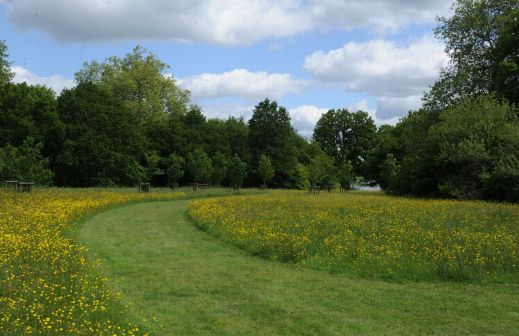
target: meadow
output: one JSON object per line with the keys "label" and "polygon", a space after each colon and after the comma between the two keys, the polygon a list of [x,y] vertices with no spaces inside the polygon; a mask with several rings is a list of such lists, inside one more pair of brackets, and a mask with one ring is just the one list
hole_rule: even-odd
{"label": "meadow", "polygon": [[[155,190],[150,193],[139,193],[132,189],[51,189],[22,194],[0,189],[0,335],[147,335],[194,334],[261,335],[266,333],[283,335],[342,334],[387,334],[448,333],[469,334],[488,333],[513,334],[517,327],[517,271],[519,206],[513,204],[401,198],[371,192],[325,193],[313,195],[303,192],[241,190],[238,197],[223,189],[212,189],[196,192],[188,190]],[[445,280],[489,280],[487,284],[452,284]],[[202,227],[218,240],[195,227]],[[420,283],[408,280],[432,280]]]}
{"label": "meadow", "polygon": [[453,281],[517,281],[519,266],[519,205],[473,201],[419,199],[387,196],[381,193],[357,192],[314,195],[302,192],[281,191],[266,195],[197,200],[189,205],[189,214],[201,228],[254,254],[275,260],[294,263],[335,273],[340,273],[369,278],[402,280]]}
{"label": "meadow", "polygon": [[123,191],[108,191],[88,189],[46,189],[28,193],[16,193],[0,189],[0,335],[7,335],[87,335],[130,335],[141,334],[141,327],[126,320],[124,307],[119,302],[119,295],[106,286],[106,279],[96,271],[95,261],[86,259],[86,248],[75,240],[76,228],[75,222],[83,217],[107,208],[129,202],[174,199],[184,196],[183,192],[169,193],[142,193]]}

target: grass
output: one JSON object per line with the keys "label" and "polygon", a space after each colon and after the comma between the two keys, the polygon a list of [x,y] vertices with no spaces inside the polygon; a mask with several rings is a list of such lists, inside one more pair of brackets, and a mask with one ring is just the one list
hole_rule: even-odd
{"label": "grass", "polygon": [[74,223],[80,218],[111,207],[136,201],[175,199],[185,195],[179,192],[171,193],[149,193],[102,191],[90,189],[39,189],[31,193],[17,193],[0,189],[0,335],[106,335],[120,334],[131,335],[141,334],[139,326],[126,319],[124,307],[120,304],[117,293],[108,290],[105,286],[106,280],[97,274],[93,264],[86,261],[84,248],[73,238],[77,227]]}
{"label": "grass", "polygon": [[100,272],[109,278],[108,285],[122,293],[123,302],[129,305],[128,319],[148,324],[151,334],[162,335],[415,335],[421,334],[442,335],[515,335],[519,329],[519,286],[512,284],[410,283],[400,284],[374,280],[352,279],[345,276],[274,262],[251,256],[242,250],[219,240],[196,228],[185,215],[188,200],[133,204],[98,214],[81,225],[79,232],[79,240],[88,246],[90,259],[99,258],[102,262]]}
{"label": "grass", "polygon": [[420,199],[387,196],[381,193],[361,192],[311,194],[293,191],[279,191],[264,195],[252,195],[239,198],[232,197],[197,200],[190,204],[189,212],[199,226],[214,235],[239,246],[254,254],[272,259],[302,264],[319,269],[367,278],[388,279],[399,281],[472,281],[519,282],[519,205],[476,201],[467,201]]}

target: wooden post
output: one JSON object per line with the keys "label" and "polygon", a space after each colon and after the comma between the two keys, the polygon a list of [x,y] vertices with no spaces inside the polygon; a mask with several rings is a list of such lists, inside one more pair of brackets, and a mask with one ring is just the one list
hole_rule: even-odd
{"label": "wooden post", "polygon": [[150,190],[150,183],[140,183],[139,186],[139,192],[149,192]]}
{"label": "wooden post", "polygon": [[19,192],[32,192],[34,184],[33,182],[19,182],[18,181],[16,190]]}
{"label": "wooden post", "polygon": [[15,191],[17,190],[17,187],[18,181],[14,180],[7,180],[9,181],[4,181],[3,184],[4,188],[9,189],[11,189]]}

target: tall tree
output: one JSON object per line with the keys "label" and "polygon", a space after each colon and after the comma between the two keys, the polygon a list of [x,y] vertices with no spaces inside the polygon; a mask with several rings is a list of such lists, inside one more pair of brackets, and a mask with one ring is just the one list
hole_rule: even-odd
{"label": "tall tree", "polygon": [[31,181],[40,184],[49,185],[52,181],[52,171],[48,168],[49,160],[42,155],[43,143],[35,143],[35,138],[29,137],[24,140],[21,146],[17,147],[10,145],[5,146],[5,148],[0,148],[0,177],[4,180],[12,180]]}
{"label": "tall tree", "polygon": [[143,152],[144,143],[136,116],[132,113],[103,86],[88,82],[79,84],[76,88],[64,90],[58,100],[58,108],[61,118],[65,124],[65,140],[56,164],[56,179],[58,184],[67,186],[82,187],[101,185],[131,185],[139,181],[142,177],[142,167],[138,164]]}
{"label": "tall tree", "polygon": [[5,41],[0,40],[0,86],[4,85],[8,83],[12,80],[13,76],[13,74],[10,68],[10,63],[8,59],[7,46],[5,42]]}
{"label": "tall tree", "polygon": [[63,137],[63,125],[57,112],[56,100],[52,91],[46,87],[40,86],[30,86],[25,83],[17,84],[9,83],[0,87],[0,147],[4,146],[8,143],[16,147],[22,145],[23,141],[28,137],[33,137],[35,141],[43,144],[43,155],[51,158],[51,162],[55,157]]}
{"label": "tall tree", "polygon": [[314,129],[313,140],[319,143],[321,147],[326,153],[334,158],[337,165],[347,160],[351,161],[356,172],[360,173],[362,163],[364,162],[368,151],[373,148],[376,131],[376,127],[372,118],[365,112],[360,111],[356,112],[350,112],[346,109],[333,110],[333,108],[321,116]]}
{"label": "tall tree", "polygon": [[179,155],[175,153],[173,153],[169,155],[167,162],[167,172],[168,182],[171,183],[176,183],[180,180],[179,179],[183,177],[184,173],[185,159]]}
{"label": "tall tree", "polygon": [[453,7],[453,15],[448,18],[443,17],[439,19],[439,25],[435,31],[436,36],[445,43],[445,49],[450,57],[450,64],[442,70],[440,78],[432,87],[425,97],[425,105],[428,109],[439,110],[455,104],[467,96],[482,95],[494,92],[501,98],[505,98],[514,103],[519,103],[519,36],[517,32],[519,28],[519,0],[457,0]]}
{"label": "tall tree", "polygon": [[169,67],[155,56],[142,47],[137,46],[123,58],[114,56],[109,58],[103,63],[93,62],[84,64],[82,69],[75,75],[77,83],[92,82],[106,85],[114,96],[118,99],[144,123],[149,124],[162,120],[169,114],[176,113],[185,114],[189,97],[189,93],[178,86],[173,78],[167,72]]}
{"label": "tall tree", "polygon": [[263,184],[264,185],[273,178],[274,174],[274,168],[273,168],[269,157],[265,155],[261,154],[259,162],[257,172]]}
{"label": "tall tree", "polygon": [[229,162],[228,175],[228,181],[231,186],[240,187],[243,183],[244,179],[246,178],[247,172],[247,167],[246,163],[241,160],[237,154],[236,154],[231,157]]}
{"label": "tall tree", "polygon": [[213,164],[212,183],[216,185],[220,185],[227,175],[229,163],[227,156],[219,152],[218,152],[213,155],[212,160]]}
{"label": "tall tree", "polygon": [[186,166],[187,170],[191,177],[193,182],[200,183],[209,183],[211,180],[213,169],[211,160],[204,150],[201,148],[196,148],[191,152],[187,155]]}
{"label": "tall tree", "polygon": [[283,107],[278,106],[277,102],[266,99],[255,106],[252,117],[249,121],[249,141],[253,164],[256,168],[261,155],[264,154],[270,157],[275,171],[275,175],[273,179],[274,183],[279,186],[290,186],[290,181],[295,171],[297,163],[297,152],[295,146],[295,130],[291,127],[290,117],[286,109]]}

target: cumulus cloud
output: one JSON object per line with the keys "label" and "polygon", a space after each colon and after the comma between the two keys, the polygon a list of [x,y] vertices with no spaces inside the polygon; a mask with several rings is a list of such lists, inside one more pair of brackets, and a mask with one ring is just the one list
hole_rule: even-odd
{"label": "cumulus cloud", "polygon": [[376,99],[377,107],[377,116],[381,118],[388,119],[392,119],[404,116],[409,111],[419,109],[422,103],[422,95],[414,95],[416,96],[402,97],[380,97]]}
{"label": "cumulus cloud", "polygon": [[294,108],[288,110],[292,120],[293,127],[297,130],[299,134],[307,138],[311,138],[312,136],[315,125],[322,115],[328,111],[328,108],[321,108],[311,105],[305,105]]}
{"label": "cumulus cloud", "polygon": [[189,77],[178,80],[178,83],[183,87],[191,91],[192,98],[195,100],[226,97],[238,97],[253,100],[260,100],[266,98],[278,99],[287,93],[291,92],[296,93],[300,92],[306,84],[304,81],[294,79],[288,74],[282,74],[262,72],[253,72],[243,69],[236,69],[231,71],[220,74],[211,74],[207,73]]}
{"label": "cumulus cloud", "polygon": [[15,66],[11,68],[11,69],[14,74],[13,82],[17,83],[21,83],[25,82],[31,85],[37,85],[37,84],[46,86],[52,89],[56,94],[60,94],[63,89],[68,88],[75,86],[75,81],[71,79],[66,78],[60,75],[55,75],[46,77],[44,76],[39,76],[22,67]]}
{"label": "cumulus cloud", "polygon": [[371,1],[359,0],[344,1],[340,0],[165,0],[135,0],[131,1],[119,0],[0,0],[7,9],[10,20],[20,29],[35,28],[43,30],[58,40],[67,41],[108,41],[126,39],[144,39],[207,42],[221,44],[247,44],[267,38],[281,38],[320,28],[336,28],[349,29],[361,27],[371,27],[380,32],[393,31],[412,22],[431,22],[437,14],[444,14],[453,0],[375,0]]}
{"label": "cumulus cloud", "polygon": [[365,27],[372,28],[377,32],[381,33],[388,32],[394,32],[406,25],[413,22],[433,22],[438,15],[446,15],[453,1],[451,0],[422,0],[418,1],[408,0],[369,0],[371,1],[357,0],[348,1],[340,0],[314,0],[312,3],[312,12],[314,17],[320,26],[329,26],[350,29],[360,27]]}
{"label": "cumulus cloud", "polygon": [[299,2],[294,0],[271,1],[257,0],[157,0],[153,1],[143,0],[91,0],[18,0],[14,1],[0,0],[7,7],[10,20],[20,29],[31,28],[38,28],[63,41],[107,41],[126,39],[147,39],[207,42],[221,44],[246,44],[268,37],[281,37],[290,36],[309,29],[311,25],[310,19]]}
{"label": "cumulus cloud", "polygon": [[348,43],[341,48],[326,52],[320,51],[313,53],[305,58],[304,68],[313,74],[316,78],[326,81],[338,83],[348,91],[365,92],[377,98],[377,112],[381,118],[391,118],[421,106],[419,98],[427,88],[437,80],[440,69],[448,63],[448,57],[445,53],[443,45],[429,35],[407,45],[402,46],[393,41],[381,40],[373,40],[362,43]]}
{"label": "cumulus cloud", "polygon": [[401,112],[394,116],[388,116],[384,113],[380,113],[380,106],[377,101],[378,110],[369,106],[368,100],[362,100],[353,105],[348,106],[347,109],[351,112],[355,112],[360,111],[367,112],[370,117],[372,118],[376,125],[381,126],[379,125],[386,124],[395,125],[401,117]]}
{"label": "cumulus cloud", "polygon": [[343,82],[348,90],[366,92],[376,95],[407,96],[422,90],[437,79],[441,67],[447,64],[448,58],[444,51],[444,46],[432,37],[425,37],[407,46],[399,46],[395,41],[381,40],[373,40],[362,43],[348,43],[341,48],[327,52],[319,51],[306,57],[304,67],[318,78],[323,80]]}

